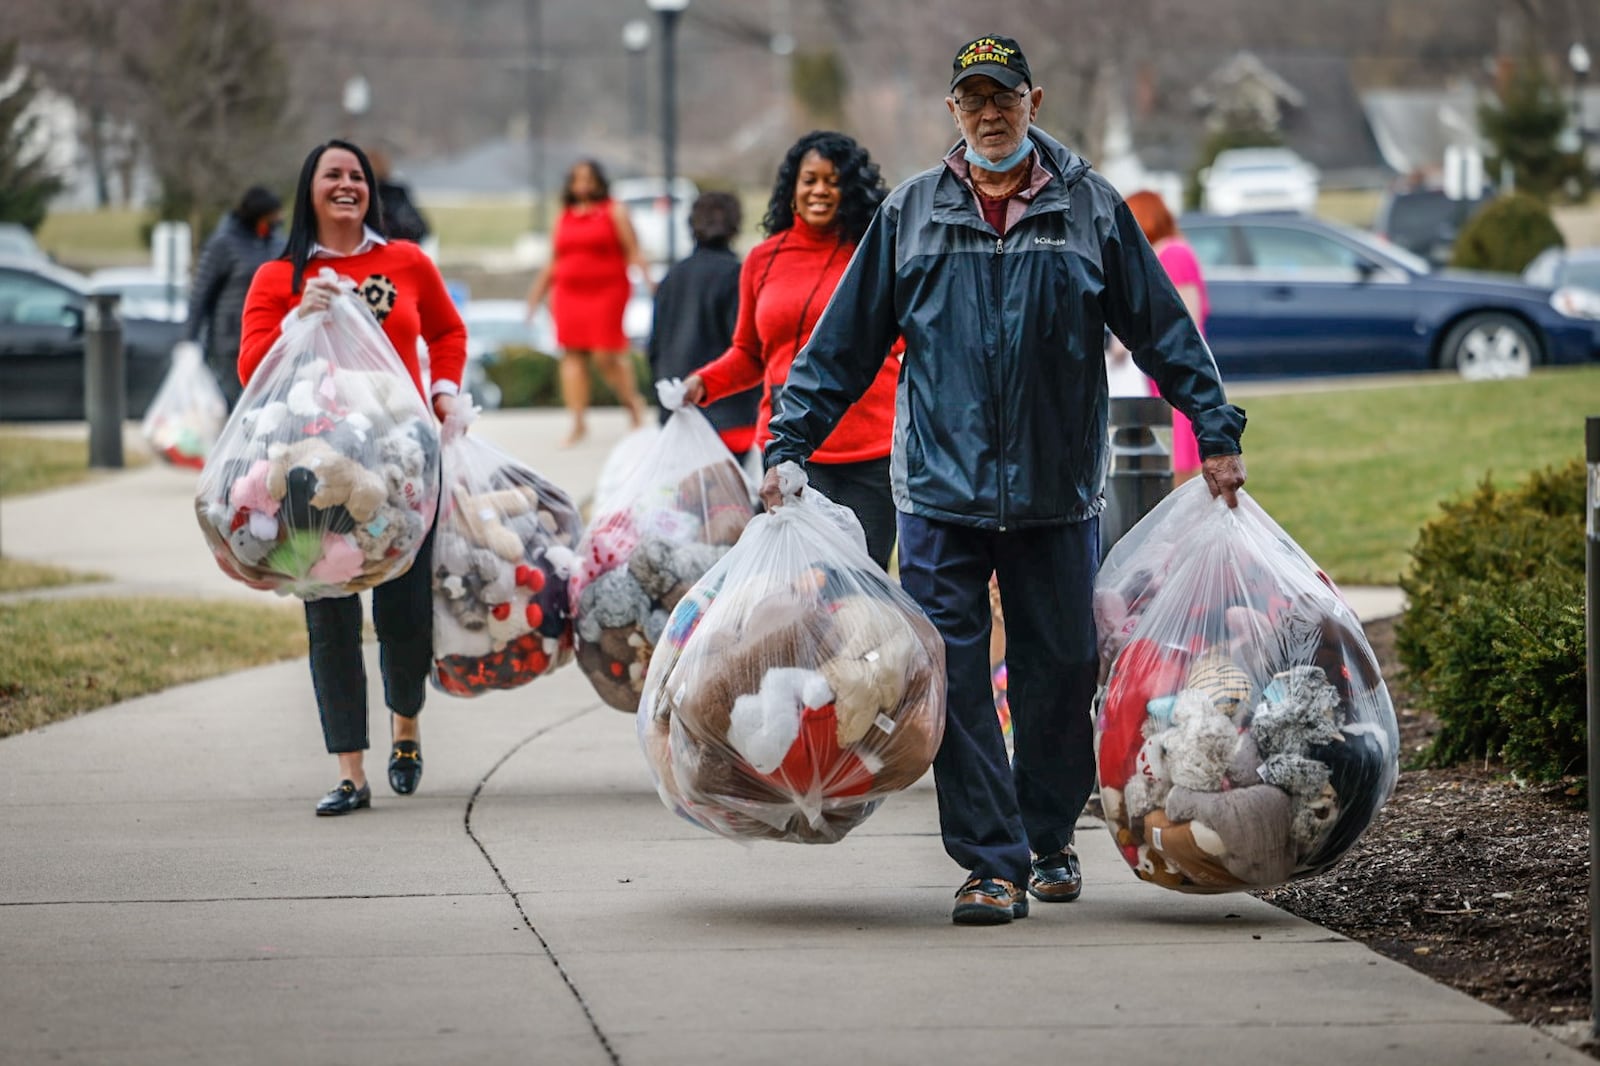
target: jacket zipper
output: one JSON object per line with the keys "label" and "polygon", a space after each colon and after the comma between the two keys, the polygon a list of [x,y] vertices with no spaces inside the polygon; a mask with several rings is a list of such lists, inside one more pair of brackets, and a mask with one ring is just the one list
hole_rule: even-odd
{"label": "jacket zipper", "polygon": [[995,364],[996,386],[996,418],[999,436],[1000,461],[997,471],[997,479],[999,514],[999,532],[1007,531],[1007,487],[1005,479],[1007,466],[1007,426],[1003,374],[1003,296],[1002,289],[1004,240],[1003,236],[997,236],[995,245],[994,276],[996,333]]}

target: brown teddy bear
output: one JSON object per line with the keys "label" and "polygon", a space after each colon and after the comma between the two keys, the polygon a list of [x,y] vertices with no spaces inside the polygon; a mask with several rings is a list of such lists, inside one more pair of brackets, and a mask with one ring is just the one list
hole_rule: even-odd
{"label": "brown teddy bear", "polygon": [[518,562],[523,559],[526,547],[521,537],[506,526],[503,520],[532,512],[538,505],[538,496],[531,488],[519,487],[472,494],[460,482],[452,488],[455,503],[454,520],[470,540],[489,549],[508,562]]}
{"label": "brown teddy bear", "polygon": [[918,645],[902,613],[885,601],[858,595],[840,600],[830,618],[838,643],[835,653],[819,667],[834,693],[838,716],[838,741],[841,746],[853,744],[865,737],[879,715],[893,716],[903,699]]}

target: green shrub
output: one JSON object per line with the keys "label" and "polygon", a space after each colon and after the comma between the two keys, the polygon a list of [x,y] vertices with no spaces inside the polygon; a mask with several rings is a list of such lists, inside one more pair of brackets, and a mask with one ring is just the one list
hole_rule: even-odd
{"label": "green shrub", "polygon": [[1473,759],[1502,759],[1514,771],[1544,781],[1580,770],[1586,757],[1586,703],[1584,605],[1586,467],[1576,460],[1563,468],[1540,471],[1512,491],[1498,491],[1487,478],[1469,497],[1443,505],[1443,514],[1424,528],[1413,551],[1413,568],[1401,582],[1409,604],[1396,629],[1397,651],[1408,672],[1408,688],[1440,719],[1440,729],[1427,760],[1437,766]]}
{"label": "green shrub", "polygon": [[[507,347],[494,360],[486,364],[486,374],[502,391],[501,406],[509,408],[520,407],[558,407],[562,405],[559,359],[527,347]],[[648,364],[640,352],[629,354],[639,392],[648,403],[654,395],[653,384]],[[619,400],[591,364],[590,372],[591,406],[618,406]]]}
{"label": "green shrub", "polygon": [[1522,193],[1512,193],[1497,198],[1478,210],[1463,227],[1453,249],[1451,265],[1463,268],[1514,273],[1520,273],[1541,251],[1554,246],[1564,246],[1564,240],[1545,204],[1535,197]]}

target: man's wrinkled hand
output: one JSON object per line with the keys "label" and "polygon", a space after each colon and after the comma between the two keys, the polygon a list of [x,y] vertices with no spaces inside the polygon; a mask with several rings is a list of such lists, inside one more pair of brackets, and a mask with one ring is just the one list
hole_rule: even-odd
{"label": "man's wrinkled hand", "polygon": [[759,496],[764,506],[770,511],[782,506],[785,501],[781,488],[781,481],[778,469],[774,467],[766,471],[759,490]]}
{"label": "man's wrinkled hand", "polygon": [[1220,496],[1231,509],[1238,506],[1237,492],[1245,483],[1247,474],[1241,454],[1210,456],[1202,462],[1201,473],[1213,496]]}

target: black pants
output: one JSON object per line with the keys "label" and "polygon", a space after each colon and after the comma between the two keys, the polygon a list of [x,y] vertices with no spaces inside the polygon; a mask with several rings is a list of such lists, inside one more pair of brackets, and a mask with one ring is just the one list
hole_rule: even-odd
{"label": "black pants", "polygon": [[[1095,772],[1091,711],[1098,661],[1091,592],[1099,561],[1097,518],[1069,525],[999,532],[941,522],[900,513],[900,581],[941,632],[947,652],[947,725],[934,765],[942,837],[948,854],[972,874],[1026,883],[1032,854],[1047,855],[1067,845],[1093,786]],[[997,575],[1006,625],[1008,696],[1014,727],[1015,762],[1009,764],[991,689],[989,643],[992,618],[988,589],[990,573]]]}
{"label": "black pants", "polygon": [[230,413],[235,409],[242,393],[243,387],[239,379],[236,348],[231,351],[208,352],[206,356],[206,365],[217,382],[225,400]]}
{"label": "black pants", "polygon": [[[328,752],[338,754],[365,750],[369,747],[368,730],[367,681],[362,650],[362,607],[359,595],[307,601],[305,607],[310,649],[310,669]],[[427,679],[432,663],[432,621],[431,554],[433,534],[430,530],[411,568],[404,574],[371,590],[373,622],[380,649],[380,666],[388,709],[404,717],[415,717],[423,707]]]}
{"label": "black pants", "polygon": [[806,467],[808,482],[834,502],[847,507],[856,515],[864,530],[869,554],[878,566],[887,569],[896,539],[896,509],[893,502],[889,471],[891,461],[886,457],[854,463],[831,463],[809,462]]}

